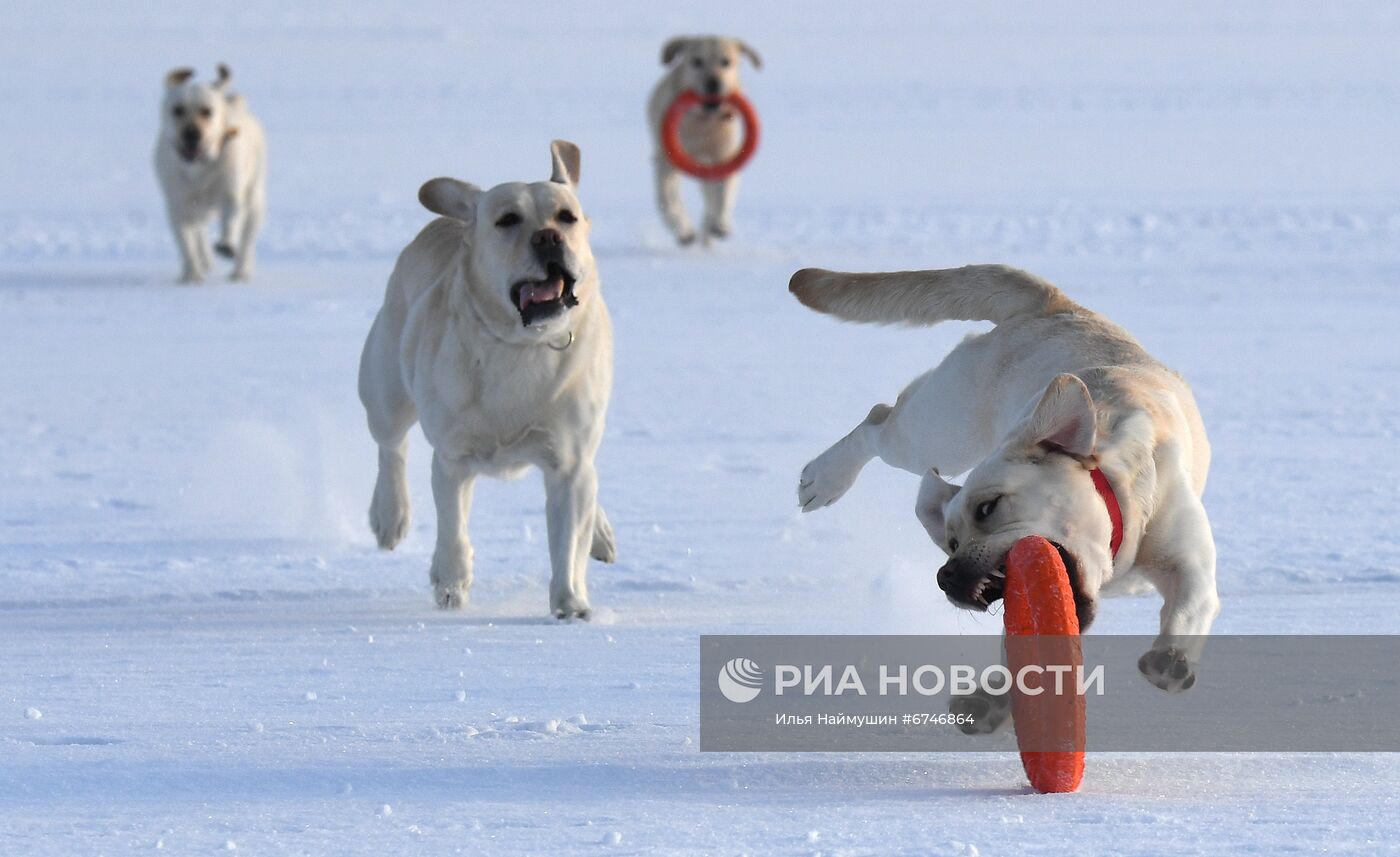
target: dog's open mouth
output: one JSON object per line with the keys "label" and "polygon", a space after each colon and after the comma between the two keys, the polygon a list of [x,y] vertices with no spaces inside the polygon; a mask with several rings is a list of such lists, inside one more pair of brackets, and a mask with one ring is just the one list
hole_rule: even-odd
{"label": "dog's open mouth", "polygon": [[[1004,555],[995,568],[976,581],[963,599],[957,599],[971,609],[985,611],[995,602],[1004,598],[1006,578],[1006,559]],[[1078,563],[1072,553],[1058,543],[1051,542],[1059,554],[1065,567],[1072,591],[1076,593],[1080,592]]]}
{"label": "dog's open mouth", "polygon": [[184,161],[188,163],[192,163],[199,157],[202,147],[201,143],[197,143],[192,146],[176,142],[175,147],[178,156]]}
{"label": "dog's open mouth", "polygon": [[577,305],[578,301],[573,292],[575,279],[565,268],[552,262],[547,265],[545,278],[541,280],[527,280],[516,283],[511,289],[510,295],[521,316],[522,324],[527,327],[542,323]]}
{"label": "dog's open mouth", "polygon": [[1001,599],[1004,595],[1006,567],[1004,559],[991,571],[974,583],[969,596],[970,606],[974,609],[986,611],[992,603]]}

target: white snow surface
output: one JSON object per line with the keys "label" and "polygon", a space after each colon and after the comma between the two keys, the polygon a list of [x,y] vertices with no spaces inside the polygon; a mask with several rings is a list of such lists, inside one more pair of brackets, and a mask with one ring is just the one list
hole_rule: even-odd
{"label": "white snow surface", "polygon": [[[807,517],[794,504],[800,466],[939,358],[974,325],[905,330],[844,326],[803,309],[785,291],[790,272],[805,265],[876,270],[1001,261],[1035,270],[1125,326],[1194,384],[1216,451],[1207,499],[1220,549],[1221,633],[1399,633],[1400,387],[1400,10],[1390,3],[1100,4],[359,4],[354,10],[284,2],[59,4],[12,0],[0,37],[0,759],[0,855],[237,852],[241,854],[1378,854],[1396,849],[1400,762],[1390,755],[1091,755],[1080,794],[1029,794],[1014,754],[702,754],[698,751],[697,642],[701,633],[995,633],[998,620],[954,610],[932,583],[941,558],[911,514],[917,479],[875,463],[839,505]],[[415,432],[411,466],[416,523],[399,551],[376,552],[365,521],[375,456],[354,391],[357,356],[395,255],[429,217],[414,201],[420,182],[443,173],[485,184],[547,176],[549,138],[582,145],[582,193],[617,334],[617,384],[600,459],[601,495],[620,537],[619,564],[592,568],[595,621],[560,625],[546,618],[548,569],[539,478],[481,485],[472,511],[478,581],[464,613],[435,611],[426,577],[434,530],[425,444]],[[150,163],[161,78],[171,66],[225,61],[269,131],[271,208],[255,283],[182,288]],[[710,250],[674,248],[654,215],[643,105],[666,36],[717,30],[746,36],[767,62],[744,76],[764,122],[764,142],[743,180],[734,239]],[[1149,597],[1106,603],[1097,632],[1153,633],[1159,602]]]}

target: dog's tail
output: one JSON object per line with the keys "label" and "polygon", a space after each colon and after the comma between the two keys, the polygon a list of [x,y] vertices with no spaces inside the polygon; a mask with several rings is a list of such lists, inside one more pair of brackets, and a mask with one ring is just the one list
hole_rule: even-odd
{"label": "dog's tail", "polygon": [[789,290],[806,306],[848,321],[925,326],[948,320],[984,320],[999,324],[1018,317],[1045,316],[1075,310],[1079,306],[1046,280],[1016,268],[994,264],[930,270],[881,273],[844,273],[812,268],[798,270],[790,280]]}

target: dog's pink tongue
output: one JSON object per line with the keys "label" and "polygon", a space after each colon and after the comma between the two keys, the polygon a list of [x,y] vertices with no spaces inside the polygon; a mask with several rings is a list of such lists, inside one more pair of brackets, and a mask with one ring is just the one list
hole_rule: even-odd
{"label": "dog's pink tongue", "polygon": [[546,281],[525,284],[521,287],[519,295],[519,304],[521,309],[532,303],[543,303],[558,299],[562,296],[564,285],[563,276],[556,276]]}

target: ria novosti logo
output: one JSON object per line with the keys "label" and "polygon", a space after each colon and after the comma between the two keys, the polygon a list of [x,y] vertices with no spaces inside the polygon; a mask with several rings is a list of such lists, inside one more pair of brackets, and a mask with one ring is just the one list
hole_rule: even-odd
{"label": "ria novosti logo", "polygon": [[721,669],[718,675],[718,685],[721,692],[726,699],[734,703],[746,703],[757,697],[761,691],[763,678],[763,670],[758,664],[748,658],[734,658],[727,662]]}
{"label": "ria novosti logo", "polygon": [[[1038,696],[1042,693],[1104,696],[1104,666],[1100,663],[1087,670],[1081,663],[1024,665],[1014,673],[1005,665],[995,663],[980,670],[971,664],[954,664],[946,667],[936,664],[921,664],[911,670],[908,664],[880,664],[863,672],[855,665],[798,665],[779,663],[773,666],[773,696],[835,697],[850,696],[906,697],[911,696],[933,697],[945,691],[954,696],[968,696],[979,692],[997,696],[1008,694],[1014,689],[1024,696]],[[733,703],[748,703],[761,694],[766,671],[750,658],[736,657],[725,663],[718,672],[717,683],[724,698]]]}

